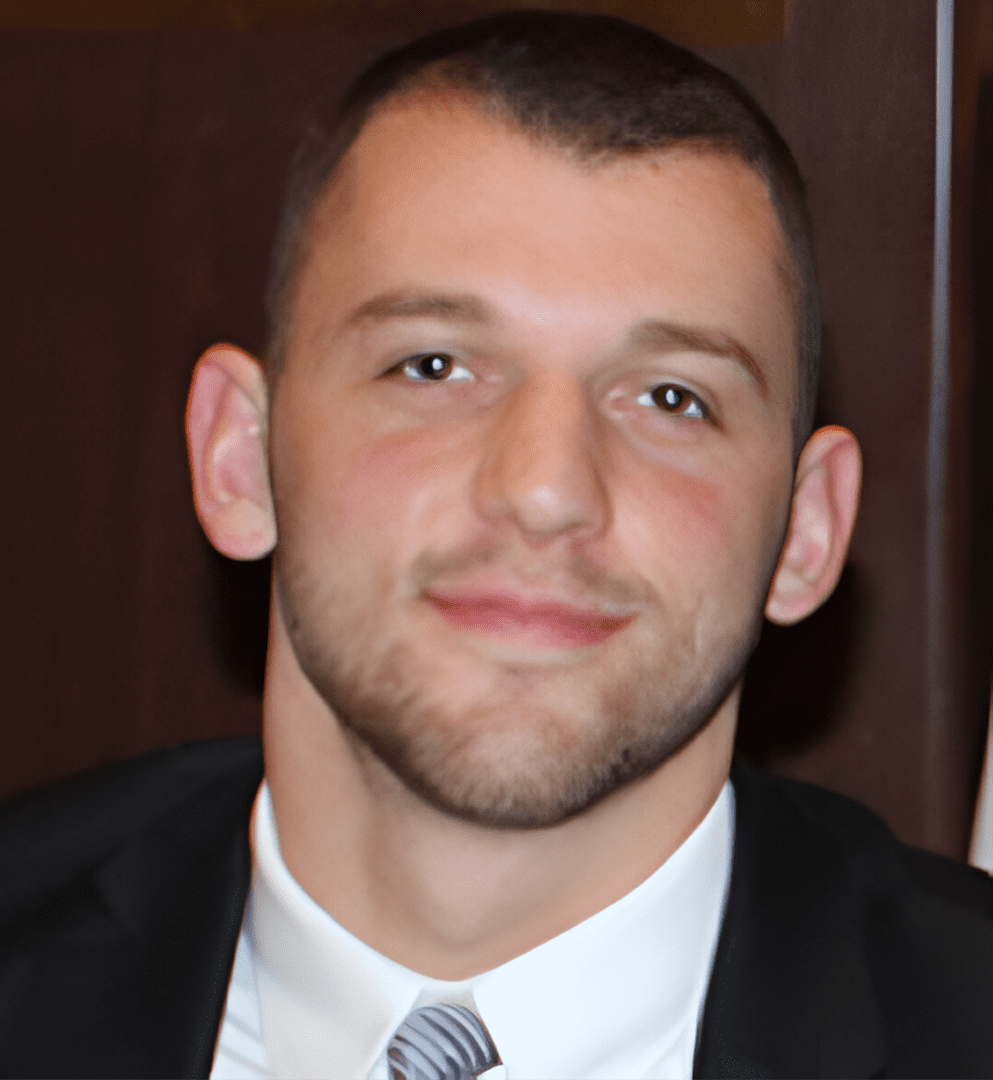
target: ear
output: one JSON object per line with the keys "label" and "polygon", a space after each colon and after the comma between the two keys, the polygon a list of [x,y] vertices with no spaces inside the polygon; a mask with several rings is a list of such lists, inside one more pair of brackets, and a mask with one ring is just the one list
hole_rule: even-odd
{"label": "ear", "polygon": [[819,607],[833,591],[843,568],[856,518],[861,488],[861,452],[854,434],[840,427],[824,427],[815,432],[807,442],[799,459],[795,481],[789,532],[769,594],[765,614],[772,622],[787,625],[800,621]]}
{"label": "ear", "polygon": [[272,551],[276,541],[275,517],[268,477],[266,430],[268,407],[266,379],[258,363],[249,354],[231,345],[217,345],[206,351],[195,368],[187,408],[187,436],[196,508],[202,526],[215,549],[234,559],[247,560],[260,558]]}

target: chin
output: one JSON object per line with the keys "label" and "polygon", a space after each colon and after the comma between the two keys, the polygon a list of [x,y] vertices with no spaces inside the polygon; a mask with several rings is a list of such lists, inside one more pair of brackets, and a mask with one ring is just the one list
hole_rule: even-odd
{"label": "chin", "polygon": [[349,685],[324,681],[318,688],[349,738],[385,765],[411,791],[432,807],[454,818],[494,829],[527,830],[551,827],[591,810],[618,790],[653,772],[691,741],[719,709],[740,679],[743,662],[725,665],[721,679],[709,682],[703,694],[670,693],[648,678],[623,679],[604,690],[588,684],[585,693],[562,695],[553,678],[527,692],[485,694],[475,701],[439,702],[410,689],[425,682],[404,674],[402,657],[395,651],[380,678]]}

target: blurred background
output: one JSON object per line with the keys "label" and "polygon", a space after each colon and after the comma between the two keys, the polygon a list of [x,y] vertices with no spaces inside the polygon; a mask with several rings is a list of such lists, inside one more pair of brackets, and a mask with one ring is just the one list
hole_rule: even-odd
{"label": "blurred background", "polygon": [[[263,337],[261,297],[286,164],[310,117],[378,54],[425,29],[517,4],[420,0],[241,2],[0,2],[0,348],[4,479],[0,640],[0,798],[165,744],[259,731],[269,564],[234,564],[213,553],[197,528],[186,476],[182,418],[189,378],[199,352],[221,339],[258,351]],[[878,811],[904,840],[963,859],[969,850],[988,726],[993,593],[993,4],[983,0],[627,0],[540,5],[613,12],[655,27],[738,77],[768,111],[793,148],[810,190],[827,335],[819,419],[852,427],[865,447],[865,494],[850,561],[836,595],[807,622],[788,630],[767,626],[747,678],[739,750],[755,764],[851,795]]]}

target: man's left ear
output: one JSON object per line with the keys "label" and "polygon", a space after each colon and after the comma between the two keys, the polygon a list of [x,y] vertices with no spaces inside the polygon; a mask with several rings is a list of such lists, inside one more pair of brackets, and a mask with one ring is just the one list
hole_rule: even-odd
{"label": "man's left ear", "polygon": [[806,443],[797,466],[789,532],[770,591],[765,610],[766,617],[772,622],[787,625],[800,621],[819,607],[833,591],[843,568],[854,526],[861,490],[861,452],[855,436],[844,428],[832,426],[818,429]]}

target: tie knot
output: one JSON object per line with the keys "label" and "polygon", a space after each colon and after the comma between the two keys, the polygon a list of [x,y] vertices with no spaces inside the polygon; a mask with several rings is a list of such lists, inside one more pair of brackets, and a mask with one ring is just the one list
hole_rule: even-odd
{"label": "tie knot", "polygon": [[499,1063],[499,1056],[485,1027],[472,1011],[460,1005],[439,1004],[419,1008],[410,1014],[391,1040],[387,1053],[392,1080],[469,1080]]}

